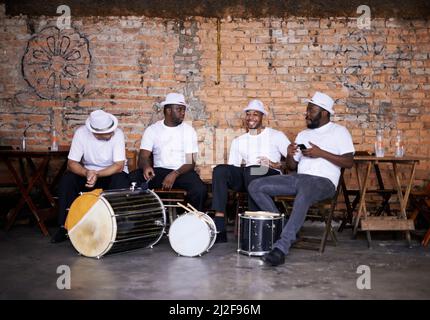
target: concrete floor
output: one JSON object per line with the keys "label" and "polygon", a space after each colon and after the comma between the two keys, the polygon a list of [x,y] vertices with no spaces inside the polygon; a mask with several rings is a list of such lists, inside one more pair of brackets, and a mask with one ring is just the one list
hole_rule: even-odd
{"label": "concrete floor", "polygon": [[[339,234],[340,242],[337,247],[327,246],[324,254],[302,249],[292,249],[284,265],[277,268],[266,267],[260,260],[236,253],[237,244],[231,232],[228,243],[215,244],[209,252],[198,258],[177,257],[165,236],[153,249],[142,249],[114,255],[106,255],[100,260],[79,256],[69,241],[55,245],[50,243],[48,237],[44,237],[36,226],[15,226],[8,232],[0,231],[0,299],[130,299],[195,300],[206,299],[215,300],[252,299],[273,300],[286,299],[430,299],[430,249],[421,247],[416,240],[411,248],[407,248],[405,240],[375,240],[373,248],[369,250],[363,237],[351,241],[351,229]],[[71,271],[71,290],[57,290],[57,268],[61,265],[68,265]],[[358,290],[356,284],[359,275],[356,268],[361,265],[369,265],[371,274],[371,290]],[[304,231],[320,231],[322,227],[318,222],[306,223]]]}

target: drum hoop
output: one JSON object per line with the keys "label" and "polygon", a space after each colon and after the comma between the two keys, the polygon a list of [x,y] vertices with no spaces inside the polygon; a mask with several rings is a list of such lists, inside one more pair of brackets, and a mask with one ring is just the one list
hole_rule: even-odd
{"label": "drum hoop", "polygon": [[155,246],[154,245],[159,242],[163,235],[164,235],[166,226],[166,212],[165,207],[159,196],[152,190],[148,189],[149,190],[144,191],[150,193],[155,196],[161,206],[161,207],[163,214],[163,227],[158,238],[151,244],[150,243],[149,247]]}
{"label": "drum hoop", "polygon": [[107,247],[97,258],[99,258],[106,254],[112,247],[115,242],[115,241],[117,234],[117,224],[114,211],[109,202],[103,195],[104,194],[103,192],[100,196],[100,200],[106,205],[110,214],[112,223],[112,230],[111,239],[108,246]]}
{"label": "drum hoop", "polygon": [[[212,218],[207,214],[203,212],[201,213],[192,213],[190,212],[186,214],[193,214],[199,217],[199,218],[202,216],[209,219],[200,219],[203,220],[205,222],[205,226],[210,236],[214,235],[213,236],[212,240],[210,241],[207,248],[206,247],[206,251],[209,251],[214,244],[216,240],[217,234],[217,230],[216,225]],[[213,228],[212,230],[210,226],[214,227]]]}
{"label": "drum hoop", "polygon": [[264,216],[251,216],[240,214],[238,214],[239,218],[247,219],[252,220],[276,220],[283,219],[285,215],[284,214],[280,214],[280,216],[274,216],[270,217]]}
{"label": "drum hoop", "polygon": [[[216,226],[212,218],[207,214],[203,212],[202,213],[190,212],[185,212],[176,218],[173,222],[170,228],[174,230],[175,229],[171,227],[176,223],[179,223],[181,220],[181,218],[185,218],[187,216],[191,216],[195,217],[201,221],[209,236],[208,243],[205,249],[201,252],[195,255],[191,256],[186,255],[175,250],[171,240],[171,237],[169,237],[169,242],[172,248],[176,252],[180,255],[191,257],[199,256],[203,254],[204,252],[208,252],[214,244],[216,239],[217,232]],[[202,219],[199,217],[204,216],[210,218],[208,219]],[[212,230],[209,225],[209,224],[215,228]],[[172,230],[169,230],[169,235],[171,231]]]}

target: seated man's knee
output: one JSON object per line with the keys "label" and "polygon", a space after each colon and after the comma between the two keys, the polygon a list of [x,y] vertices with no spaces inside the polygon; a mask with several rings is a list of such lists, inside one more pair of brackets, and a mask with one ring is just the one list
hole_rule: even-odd
{"label": "seated man's knee", "polygon": [[223,164],[219,165],[217,165],[213,170],[213,178],[219,178],[224,177],[228,174],[229,170],[229,165]]}
{"label": "seated man's knee", "polygon": [[248,188],[247,188],[249,193],[252,193],[259,192],[260,187],[261,183],[261,182],[259,183],[258,179],[254,179],[256,180],[251,181],[248,186]]}
{"label": "seated man's knee", "polygon": [[189,191],[198,197],[201,198],[205,198],[207,195],[207,187],[204,183],[198,184]]}
{"label": "seated man's knee", "polygon": [[60,186],[65,186],[74,185],[79,178],[79,176],[67,170],[61,178],[60,182]]}

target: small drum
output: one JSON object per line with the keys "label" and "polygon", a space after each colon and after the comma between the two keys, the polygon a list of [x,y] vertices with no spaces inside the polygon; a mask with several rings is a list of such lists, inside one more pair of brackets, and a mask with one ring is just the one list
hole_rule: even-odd
{"label": "small drum", "polygon": [[101,188],[81,195],[73,202],[66,220],[66,227],[70,240],[77,251],[84,256],[100,258],[104,255],[129,250],[154,246],[161,238],[164,232],[166,221],[165,207],[159,198],[152,190],[131,190],[125,189],[102,192]]}
{"label": "small drum", "polygon": [[204,213],[200,212],[188,212],[175,219],[171,225],[169,231],[169,242],[174,251],[180,255],[189,257],[200,256],[212,247],[216,239],[216,227],[211,217]]}
{"label": "small drum", "polygon": [[238,247],[237,251],[240,253],[246,254],[250,256],[261,256],[270,251],[273,245],[280,237],[284,223],[284,215],[276,213],[258,211],[252,212],[248,211],[243,214],[239,214]]}

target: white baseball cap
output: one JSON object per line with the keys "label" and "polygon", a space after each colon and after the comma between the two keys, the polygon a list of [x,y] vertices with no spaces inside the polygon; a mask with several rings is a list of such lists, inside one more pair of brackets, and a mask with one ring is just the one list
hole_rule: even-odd
{"label": "white baseball cap", "polygon": [[175,104],[178,105],[182,105],[186,107],[188,107],[188,106],[185,102],[185,100],[184,95],[177,93],[171,93],[167,94],[165,101],[161,102],[161,106],[171,105]]}
{"label": "white baseball cap", "polygon": [[333,115],[334,113],[333,107],[334,103],[334,100],[329,96],[323,93],[317,91],[314,95],[311,100],[305,100],[309,103],[315,104],[316,105],[324,109]]}
{"label": "white baseball cap", "polygon": [[263,103],[260,100],[254,99],[255,100],[251,100],[248,105],[243,111],[246,112],[246,111],[253,110],[258,111],[266,115],[268,114],[264,107]]}
{"label": "white baseball cap", "polygon": [[113,115],[102,110],[97,110],[92,112],[91,112],[90,116],[86,119],[86,125],[87,129],[93,133],[100,134],[109,133],[114,131],[117,127],[118,123],[118,119]]}

